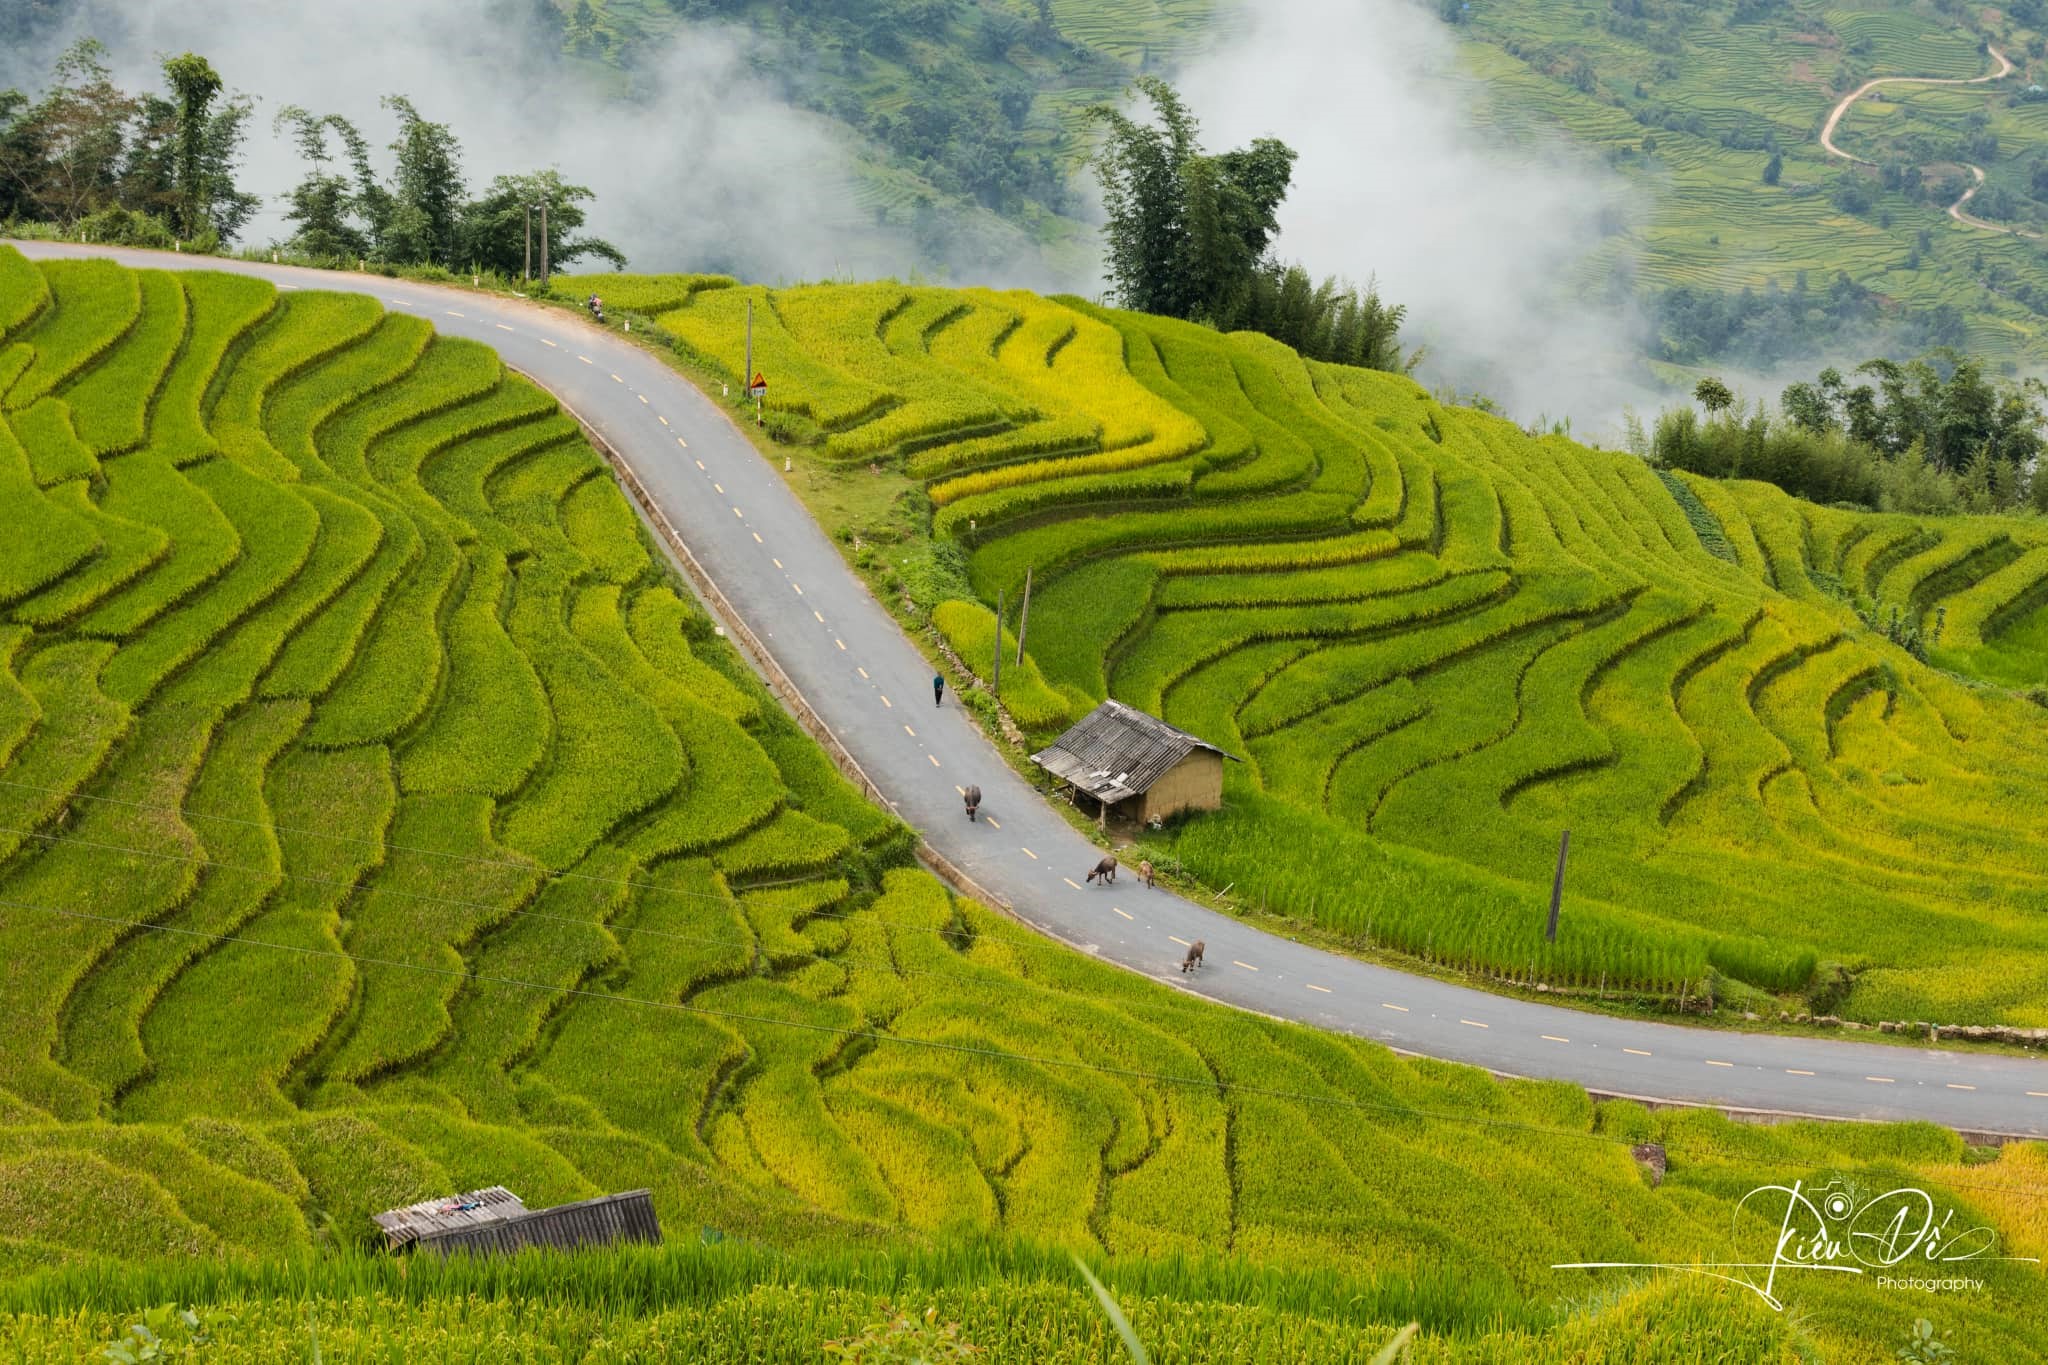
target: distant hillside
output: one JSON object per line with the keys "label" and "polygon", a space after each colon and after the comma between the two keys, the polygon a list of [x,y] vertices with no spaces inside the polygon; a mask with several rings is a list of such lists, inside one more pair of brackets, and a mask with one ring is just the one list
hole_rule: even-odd
{"label": "distant hillside", "polygon": [[[1684,995],[1762,991],[1865,1017],[2048,1024],[2048,762],[2048,711],[1971,675],[2025,688],[2048,685],[2048,522],[1869,515],[1801,503],[1769,485],[1662,476],[1637,458],[1529,436],[1501,418],[1442,404],[1404,377],[1305,361],[1275,341],[1025,294],[882,285],[678,291],[657,319],[690,352],[731,372],[749,299],[776,433],[859,487],[874,464],[930,500],[932,550],[865,558],[884,596],[919,595],[966,658],[985,670],[999,592],[1013,633],[1027,572],[1033,577],[1026,666],[1004,668],[1004,700],[1027,730],[1046,736],[1106,695],[1158,713],[1248,760],[1227,766],[1228,810],[1191,821],[1165,845],[1213,886],[1345,934],[1487,974]],[[1566,933],[1546,944],[1539,906],[1564,828],[1573,833]],[[874,546],[926,531],[898,509],[826,529]]]}

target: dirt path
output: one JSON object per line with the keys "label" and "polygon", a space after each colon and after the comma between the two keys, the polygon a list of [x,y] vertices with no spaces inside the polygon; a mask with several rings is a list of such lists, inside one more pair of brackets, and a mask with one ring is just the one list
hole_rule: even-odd
{"label": "dirt path", "polygon": [[[1995,82],[2012,73],[2014,66],[1999,49],[1987,45],[1986,50],[1998,64],[1998,70],[1973,78],[1932,78],[1888,77],[1869,80],[1841,100],[1831,111],[1820,133],[1819,143],[1830,156],[1869,167],[1875,163],[1842,150],[1833,140],[1839,123],[1855,103],[1877,87],[1890,85],[1941,86],[1963,86]],[[1963,162],[1975,181],[1946,211],[1955,221],[1978,229],[2039,240],[2042,234],[1999,225],[1968,214],[1965,209],[1985,183],[1986,175],[1981,167]]]}

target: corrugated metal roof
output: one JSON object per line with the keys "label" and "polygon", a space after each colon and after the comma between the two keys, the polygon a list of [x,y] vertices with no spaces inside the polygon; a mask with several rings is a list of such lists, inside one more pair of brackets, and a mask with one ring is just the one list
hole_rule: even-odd
{"label": "corrugated metal roof", "polygon": [[1158,718],[1113,700],[1107,700],[1061,735],[1053,744],[1031,757],[1033,762],[1110,805],[1141,793],[1193,751],[1199,748],[1235,760],[1235,756]]}
{"label": "corrugated metal roof", "polygon": [[389,1249],[397,1250],[414,1242],[459,1229],[476,1227],[500,1222],[528,1212],[519,1198],[503,1185],[427,1201],[373,1215],[373,1221],[386,1232]]}
{"label": "corrugated metal roof", "polygon": [[508,1252],[527,1246],[571,1247],[625,1241],[660,1243],[661,1233],[649,1190],[635,1190],[537,1210],[526,1208],[518,1196],[501,1186],[430,1201],[374,1215],[372,1220],[386,1231],[390,1250],[429,1248],[445,1256],[451,1251]]}

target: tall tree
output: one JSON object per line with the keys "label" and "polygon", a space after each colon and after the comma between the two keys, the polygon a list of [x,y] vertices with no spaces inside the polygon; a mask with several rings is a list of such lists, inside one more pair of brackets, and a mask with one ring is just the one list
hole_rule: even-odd
{"label": "tall tree", "polygon": [[16,119],[0,142],[1,170],[20,197],[33,205],[38,216],[68,228],[93,211],[117,201],[129,125],[139,103],[112,83],[104,45],[88,37],[73,44],[55,63],[50,90],[35,105],[17,105]]}
{"label": "tall tree", "polygon": [[175,156],[178,230],[186,238],[196,237],[204,226],[211,226],[210,212],[213,189],[210,176],[206,174],[206,144],[210,108],[222,89],[221,77],[204,57],[188,52],[165,60],[162,69],[171,92],[175,116]]}
{"label": "tall tree", "polygon": [[[524,266],[529,207],[537,268],[543,225],[546,233],[547,258],[552,268],[592,255],[622,269],[626,257],[603,239],[575,236],[586,220],[581,204],[594,197],[587,187],[564,183],[558,171],[550,169],[527,175],[499,175],[481,196],[464,207],[462,218],[462,261],[467,265],[509,276],[519,275]],[[548,207],[544,221],[538,209],[543,203]]]}
{"label": "tall tree", "polygon": [[[287,105],[273,118],[274,131],[290,131],[301,154],[312,164],[308,174],[287,194],[285,219],[296,226],[289,244],[296,250],[320,259],[357,260],[370,254],[372,243],[370,227],[351,220],[366,217],[359,194],[347,175],[328,171],[328,132],[337,131],[347,148],[350,133],[359,144],[362,136],[337,115],[316,116],[298,105]],[[361,171],[368,172],[367,147]]]}
{"label": "tall tree", "polygon": [[409,264],[434,263],[450,269],[459,267],[460,223],[465,190],[459,144],[448,125],[425,120],[406,96],[390,95],[382,102],[399,116],[399,134],[390,147],[396,158],[388,221],[380,231],[380,246],[388,259]]}

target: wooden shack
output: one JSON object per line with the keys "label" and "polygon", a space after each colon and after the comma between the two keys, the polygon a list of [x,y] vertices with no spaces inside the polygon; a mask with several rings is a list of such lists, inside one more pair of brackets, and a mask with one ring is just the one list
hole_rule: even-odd
{"label": "wooden shack", "polygon": [[1099,819],[1106,821],[1110,813],[1148,825],[1185,810],[1215,810],[1222,805],[1223,761],[1241,761],[1221,749],[1154,716],[1109,699],[1070,728],[1048,747],[1032,756],[1032,761],[1073,788],[1077,804],[1092,803]]}
{"label": "wooden shack", "polygon": [[624,1242],[659,1243],[662,1235],[649,1190],[635,1190],[537,1210],[527,1209],[518,1196],[501,1186],[424,1202],[374,1215],[373,1219],[386,1233],[388,1250],[429,1249],[444,1256],[459,1250],[479,1254],[511,1252],[530,1246],[564,1249]]}

